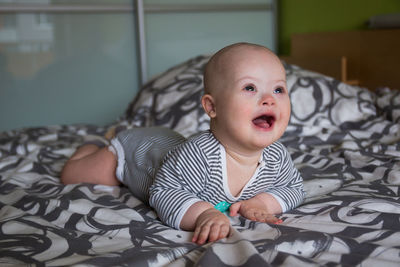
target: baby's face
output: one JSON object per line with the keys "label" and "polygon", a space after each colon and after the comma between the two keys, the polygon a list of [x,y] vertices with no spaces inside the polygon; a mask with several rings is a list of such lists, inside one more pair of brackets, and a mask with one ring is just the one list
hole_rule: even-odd
{"label": "baby's face", "polygon": [[290,116],[290,101],[286,84],[285,70],[277,57],[266,49],[243,47],[245,48],[237,48],[235,53],[229,53],[223,62],[217,88],[212,89],[211,95],[213,96],[215,107],[215,116],[213,119],[212,130],[219,140],[226,146],[241,148],[252,150],[262,149],[271,144],[280,138],[284,132],[288,124]]}

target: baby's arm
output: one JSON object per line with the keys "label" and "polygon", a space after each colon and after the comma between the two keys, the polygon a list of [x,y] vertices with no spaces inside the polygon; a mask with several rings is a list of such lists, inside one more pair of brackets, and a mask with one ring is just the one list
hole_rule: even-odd
{"label": "baby's arm", "polygon": [[287,150],[281,144],[281,163],[280,170],[276,178],[273,186],[264,192],[258,194],[250,199],[233,204],[230,209],[230,215],[233,216],[237,215],[238,213],[251,220],[272,223],[279,223],[282,221],[273,216],[294,208],[298,206],[303,201],[304,195],[302,180],[301,175],[295,167]]}
{"label": "baby's arm", "polygon": [[163,222],[175,228],[190,231],[194,231],[193,241],[201,245],[207,241],[211,242],[225,237],[229,234],[230,224],[229,219],[222,213],[214,208],[212,204],[202,200],[197,197],[203,189],[204,183],[204,171],[207,167],[200,151],[196,151],[196,147],[191,147],[188,142],[167,155],[162,166],[158,170],[155,180],[150,190],[150,205],[156,210],[158,215]]}
{"label": "baby's arm", "polygon": [[278,214],[282,212],[281,206],[277,200],[271,195],[267,193],[261,193],[248,200],[241,201],[233,204],[230,208],[230,216],[235,216],[239,214],[248,219],[255,221],[278,224],[283,221],[274,216],[274,214]]}

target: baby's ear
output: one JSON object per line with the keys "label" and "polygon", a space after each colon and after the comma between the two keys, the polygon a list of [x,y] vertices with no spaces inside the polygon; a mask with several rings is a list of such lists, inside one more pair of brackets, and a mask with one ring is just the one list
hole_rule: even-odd
{"label": "baby's ear", "polygon": [[202,96],[201,102],[202,106],[205,111],[210,118],[215,118],[216,116],[216,110],[213,97],[211,95],[207,94],[206,94]]}

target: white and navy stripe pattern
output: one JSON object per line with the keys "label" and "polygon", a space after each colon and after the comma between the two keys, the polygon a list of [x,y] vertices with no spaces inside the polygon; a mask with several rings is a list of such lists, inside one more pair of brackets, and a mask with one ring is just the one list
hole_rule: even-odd
{"label": "white and navy stripe pattern", "polygon": [[304,197],[302,178],[293,163],[288,152],[283,145],[277,142],[265,148],[262,157],[262,162],[259,166],[254,176],[243,189],[238,197],[233,197],[229,192],[223,173],[223,158],[224,151],[222,145],[218,142],[210,131],[206,131],[190,139],[169,152],[166,156],[162,165],[156,175],[154,183],[150,188],[150,205],[155,208],[161,220],[168,225],[179,229],[181,219],[191,205],[199,201],[206,201],[214,205],[222,201],[232,203],[242,200],[249,199],[262,192],[267,192],[276,197],[281,204],[284,211],[292,209],[301,203]]}

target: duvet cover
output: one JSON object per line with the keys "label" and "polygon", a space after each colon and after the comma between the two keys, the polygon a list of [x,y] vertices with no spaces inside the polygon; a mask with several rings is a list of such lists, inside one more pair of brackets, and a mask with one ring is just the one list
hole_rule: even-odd
{"label": "duvet cover", "polygon": [[284,223],[277,225],[255,222],[239,217],[230,217],[233,227],[231,237],[200,246],[190,242],[192,233],[173,229],[163,224],[152,209],[135,198],[126,187],[116,187],[86,184],[62,185],[59,178],[63,164],[79,145],[87,141],[104,140],[104,134],[109,127],[124,128],[156,125],[172,128],[187,137],[208,128],[208,120],[199,103],[202,92],[202,70],[209,57],[199,56],[169,70],[150,81],[133,100],[126,112],[112,125],[105,127],[90,125],[63,125],[21,129],[0,133],[0,266],[59,266],[63,265],[94,266],[327,266],[400,266],[400,92],[394,89],[381,88],[374,92],[355,86],[349,86],[329,77],[286,64],[288,85],[292,103],[292,115],[289,127],[280,141],[286,145],[303,177],[306,194],[305,202],[297,208],[280,215]]}

